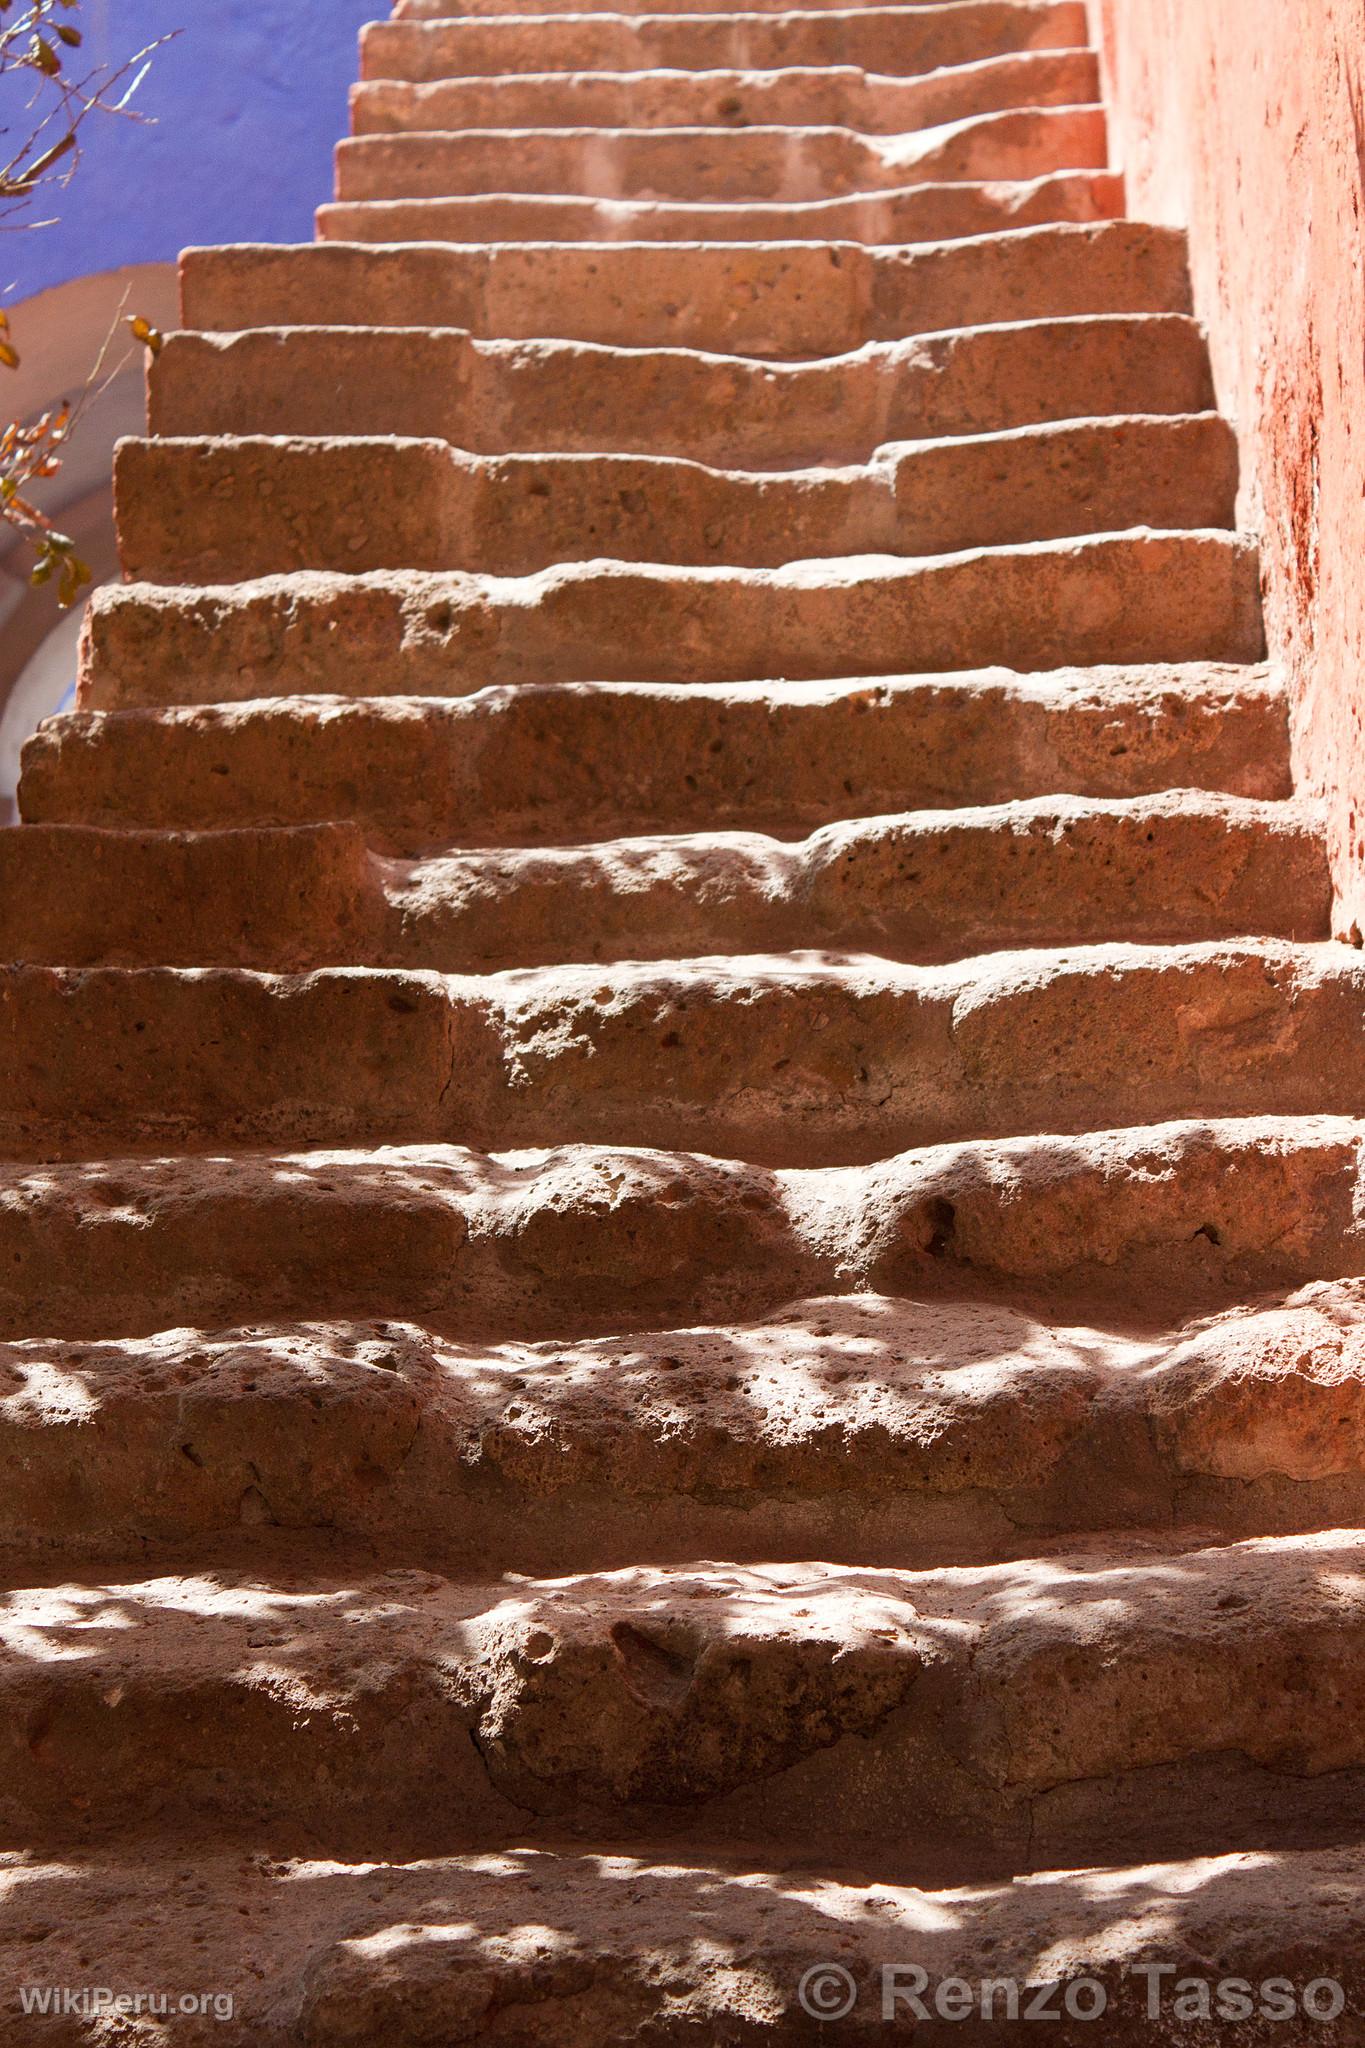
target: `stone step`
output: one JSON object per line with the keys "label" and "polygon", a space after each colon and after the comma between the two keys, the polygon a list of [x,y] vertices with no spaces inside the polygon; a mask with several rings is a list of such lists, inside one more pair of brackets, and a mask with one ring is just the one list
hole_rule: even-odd
{"label": "stone step", "polygon": [[1050,1549],[1020,1561],[913,1572],[812,1562],[717,1563],[480,1580],[367,1565],[276,1531],[246,1558],[176,1554],[52,1583],[8,1573],[4,1627],[14,1649],[0,1676],[7,1749],[0,1826],[9,1842],[116,1839],[155,1827],[254,1824],[275,1847],[319,1854],[438,1854],[611,1822],[750,1836],[797,1854],[872,1844],[887,1863],[935,1848],[1026,1870],[1043,1844],[1110,1860],[1126,1836],[1161,1837],[1146,1808],[1159,1784],[1187,1837],[1198,1814],[1204,1849],[1287,1846],[1357,1827],[1365,1807],[1365,1605],[1357,1569],[1361,1532],[1347,1529],[1218,1545],[1132,1537]]}
{"label": "stone step", "polygon": [[1019,946],[1178,942],[1259,934],[1307,941],[1329,936],[1330,883],[1315,809],[1181,792],[1137,800],[1038,799],[983,809],[929,811],[828,826],[795,843],[746,832],[626,838],[538,850],[442,852],[411,861],[371,853],[354,824],[163,833],[53,824],[0,835],[0,959],[60,966],[233,966],[291,971],[348,964],[473,973],[575,960],[678,958],[705,953],[785,953],[822,947],[923,964]]}
{"label": "stone step", "polygon": [[445,695],[495,684],[638,679],[681,682],[825,677],[863,670],[884,675],[1002,663],[1023,671],[1072,664],[1258,660],[1264,651],[1256,544],[1225,532],[1162,533],[1139,531],[915,559],[872,555],[797,562],[777,570],[695,569],[593,561],[517,578],[391,571],[351,577],[318,572],[209,586],[107,585],[92,598],[83,646],[82,705],[97,710],[136,704],[233,701],[298,693]]}
{"label": "stone step", "polygon": [[682,565],[776,567],[795,560],[876,553],[914,557],[1132,528],[1233,528],[1237,493],[1237,445],[1231,427],[1216,414],[1067,423],[998,435],[885,446],[868,466],[778,473],[719,470],[674,459],[627,456],[476,457],[434,440],[253,438],[124,440],[117,451],[115,487],[122,567],[130,579],[160,583],[224,583],[292,571],[457,570],[515,577],[566,562],[606,558]]}
{"label": "stone step", "polygon": [[865,460],[885,442],[991,432],[1053,420],[1208,411],[1214,400],[1206,344],[1197,323],[1177,314],[1097,316],[979,327],[867,347],[828,361],[783,364],[674,348],[627,348],[580,342],[482,342],[457,329],[290,327],[227,334],[171,334],[156,357],[150,381],[150,430],[157,436],[249,435],[328,436],[344,421],[350,435],[439,437],[472,453],[645,453],[755,469]]}
{"label": "stone step", "polygon": [[424,84],[377,79],[352,88],[352,132],[362,135],[489,129],[583,127],[658,129],[670,127],[833,126],[892,136],[1015,107],[1093,104],[1100,98],[1098,55],[1091,49],[1067,49],[1011,54],[913,78],[896,78],[848,65],[754,70],[551,73],[455,78]]}
{"label": "stone step", "polygon": [[370,135],[344,140],[336,152],[336,198],[347,203],[522,192],[630,199],[807,202],[923,184],[1025,181],[1063,170],[1107,168],[1108,150],[1103,109],[1094,106],[1009,110],[894,137],[869,137],[844,128],[790,127],[625,129],[467,130],[457,134]]}
{"label": "stone step", "polygon": [[491,340],[555,335],[630,347],[702,347],[768,358],[831,355],[910,335],[1089,314],[1183,314],[1191,310],[1184,238],[1173,231],[1117,222],[1056,226],[946,243],[880,250],[857,244],[537,244],[375,247],[334,243],[292,248],[254,245],[186,252],[181,273],[185,326],[224,332],[263,327],[453,327]]}
{"label": "stone step", "polygon": [[1021,51],[1089,46],[1085,0],[949,0],[949,4],[816,9],[805,11],[633,15],[600,11],[583,14],[374,22],[362,32],[361,77],[429,82],[455,77],[517,73],[740,69],[851,65],[896,76],[914,75]]}
{"label": "stone step", "polygon": [[[1025,678],[1006,671],[800,685],[545,685],[480,691],[464,699],[279,699],[234,706],[61,713],[26,744],[20,798],[26,819],[114,827],[254,827],[352,820],[375,849],[402,855],[459,844],[524,846],[644,833],[755,829],[793,835],[839,819],[1041,797],[1072,789],[1097,798],[1128,798],[1183,787],[1281,800],[1291,789],[1285,700],[1265,670],[1204,667],[1069,671]],[[16,889],[35,887],[23,833],[0,839]],[[51,840],[47,858],[86,862],[73,840]]]}
{"label": "stone step", "polygon": [[552,242],[702,242],[843,241],[891,245],[969,237],[1056,223],[1085,223],[1114,220],[1123,212],[1123,179],[1113,172],[1069,171],[1026,182],[935,184],[904,187],[894,192],[785,204],[722,204],[584,199],[531,194],[322,205],[317,210],[317,231],[323,239],[373,244]]}
{"label": "stone step", "polygon": [[108,1343],[25,1340],[0,1346],[0,1529],[11,1548],[81,1553],[104,1547],[231,1537],[248,1521],[365,1540],[391,1562],[448,1569],[562,1573],[714,1557],[924,1565],[1023,1557],[1041,1541],[1089,1530],[1186,1526],[1233,1538],[1365,1522],[1365,1301],[1360,1280],[1312,1285],[1285,1300],[1152,1334],[1053,1323],[1010,1308],[857,1294],[798,1301],[770,1319],[538,1345],[465,1346],[407,1322],[282,1324],[231,1331],[174,1330]]}
{"label": "stone step", "polygon": [[[630,961],[471,976],[344,967],[298,976],[229,969],[0,967],[0,1034],[7,1052],[0,1094],[0,1148],[11,1157],[84,1157],[225,1147],[457,1143],[489,1151],[569,1145],[637,1145],[723,1155],[787,1169],[848,1166],[951,1141],[1213,1116],[1350,1114],[1365,1092],[1365,969],[1352,947],[1244,939],[1174,946],[1100,945],[995,955],[930,967],[831,952]],[[573,957],[572,935],[541,936],[538,953]]]}
{"label": "stone step", "polygon": [[[1268,2041],[1283,2036],[1286,2011],[1308,2040],[1331,2039],[1336,1981],[1354,2013],[1365,1995],[1359,1900],[1365,1860],[1355,1846],[1239,1853],[1151,1850],[1190,1814],[1180,1802],[1126,1860],[1115,1846],[1103,1870],[1036,1865],[1031,1874],[981,1876],[963,1886],[929,1853],[908,1869],[864,1844],[861,1863],[791,1867],[755,1845],[598,1835],[551,1848],[530,1846],[518,1827],[483,1853],[406,1862],[275,1860],[202,1835],[187,1859],[183,1836],[25,1855],[19,1885],[30,1916],[14,1915],[0,1951],[9,1981],[175,1983],[222,1986],[203,2026],[220,2048],[261,2048],[287,2039],[314,2048],[431,2048],[431,2043],[493,2042],[511,2012],[525,2041],[627,2048],[676,2028],[679,2007],[699,2040],[815,2042],[822,2024],[809,2015],[853,1999],[842,2033],[900,2045],[950,2023],[961,2038],[962,1984],[982,2038],[1000,2033],[1010,2009],[1054,2025],[1053,2040],[1081,2041],[1065,2013],[1093,2014],[1100,1993],[1105,2048],[1151,2048],[1157,2026],[1188,2037],[1195,2012],[1243,2011],[1244,1983]],[[31,2016],[23,2030],[33,2040],[59,2039]],[[276,2032],[279,2014],[298,2015],[291,2034]]]}
{"label": "stone step", "polygon": [[801,1296],[871,1290],[923,1298],[1048,1300],[1064,1322],[1090,1313],[1153,1327],[1322,1279],[1359,1274],[1365,1252],[1361,1122],[1323,1116],[1179,1122],[1071,1136],[1036,1136],[931,1147],[858,1168],[779,1171],[686,1153],[576,1146],[492,1156],[455,1147],[423,1146],[8,1165],[0,1174],[0,1336],[110,1339],[190,1324],[205,1329],[283,1320],[409,1318],[476,1342],[559,1339],[694,1322],[754,1320]]}

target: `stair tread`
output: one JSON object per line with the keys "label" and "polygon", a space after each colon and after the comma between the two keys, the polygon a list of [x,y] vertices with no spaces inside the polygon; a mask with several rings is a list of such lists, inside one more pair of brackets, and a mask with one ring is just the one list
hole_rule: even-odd
{"label": "stair tread", "polygon": [[808,1562],[627,1567],[613,1572],[468,1581],[419,1570],[371,1570],[276,1531],[240,1564],[222,1551],[72,1578],[59,1565],[38,1580],[9,1571],[1,1628],[15,1651],[0,1680],[18,1740],[0,1800],[0,1827],[86,1832],[70,1814],[99,1793],[98,1833],[190,1815],[248,1818],[344,1851],[358,1842],[440,1854],[524,1827],[622,1816],[750,1827],[797,1848],[873,1833],[903,1854],[935,1842],[944,1820],[978,1826],[1003,1860],[1036,1855],[1039,1835],[1101,1842],[1144,1775],[1164,1772],[1193,1804],[1210,1785],[1232,1786],[1294,1840],[1305,1820],[1359,1812],[1364,1765],[1365,1619],[1358,1530],[1330,1530],[1205,1546],[1174,1535],[1050,1547],[1021,1561],[913,1570]]}
{"label": "stair tread", "polygon": [[30,823],[22,834],[0,840],[0,960],[60,966],[236,966],[288,970],[348,964],[480,973],[573,960],[674,959],[698,952],[774,955],[819,947],[929,965],[1009,947],[1327,937],[1329,888],[1317,806],[1177,791],[1146,799],[1049,800],[866,817],[792,839],[745,831],[635,835],[538,848],[449,847],[406,858],[376,854],[356,824],[165,829]]}
{"label": "stair tread", "polygon": [[[930,1144],[1199,1116],[1350,1114],[1365,1092],[1365,965],[1341,945],[1233,940],[1164,946],[1100,945],[1003,953],[937,967],[806,953],[601,962],[459,976],[389,967],[320,967],[303,976],[238,967],[0,968],[0,999],[12,1078],[0,1119],[0,1150],[25,1158],[248,1145],[461,1142],[491,1149],[585,1143],[684,1147],[784,1168],[851,1166]],[[394,922],[417,923],[427,879],[392,904]],[[540,955],[563,958],[563,933],[540,940]],[[517,919],[495,896],[488,924]],[[455,891],[448,921],[459,933],[463,908]]]}
{"label": "stair tread", "polygon": [[[409,1861],[274,1859],[237,1841],[199,1840],[190,1860],[179,1837],[32,1856],[15,1875],[16,1894],[43,1935],[36,1947],[18,1927],[5,1943],[5,1968],[14,1981],[184,1983],[220,1985],[236,2011],[207,2023],[224,2048],[353,2048],[368,2040],[399,2048],[488,2040],[509,2014],[565,2048],[634,2048],[642,2026],[686,2025],[703,2036],[810,2034],[797,1987],[834,1958],[853,1975],[859,2023],[898,2043],[923,2026],[906,2002],[888,2023],[880,2017],[883,1968],[923,1969],[927,2012],[947,1982],[1014,1978],[1028,1987],[1070,1974],[1094,1974],[1110,1998],[1103,2037],[1116,2048],[1148,2048],[1147,1965],[1171,1963],[1159,2009],[1170,2018],[1178,1981],[1240,1976],[1255,1986],[1292,1970],[1300,1996],[1314,1977],[1339,1975],[1354,2003],[1362,1975],[1358,1897],[1365,1860],[1355,1845],[1170,1858],[1111,1856],[1090,1867],[1040,1867],[1012,1879],[949,1880],[929,1855],[893,1874],[875,1858],[803,1863],[736,1843],[627,1839],[603,1829],[587,1840],[533,1845],[516,1831],[487,1852]],[[45,2040],[43,2020],[30,2016],[24,2030]]]}
{"label": "stair tread", "polygon": [[1009,801],[1070,790],[1123,799],[1185,785],[1282,800],[1289,791],[1286,699],[1265,668],[1204,666],[1099,669],[1028,676],[1005,671],[773,684],[537,684],[478,690],[463,698],[298,696],[237,704],[60,713],[26,744],[20,798],[26,820],[190,828],[357,820],[375,847],[400,853],[456,844],[582,843],[584,835],[758,827],[787,835],[834,820],[912,808]]}
{"label": "stair tread", "polygon": [[773,203],[591,199],[519,193],[441,199],[383,200],[322,204],[317,210],[317,227],[324,246],[335,240],[373,245],[485,241],[491,243],[552,240],[653,242],[835,240],[901,246],[935,240],[962,239],[1031,227],[1108,222],[1122,215],[1122,180],[1115,172],[1069,170],[1026,180],[914,185],[874,195]]}
{"label": "stair tread", "polygon": [[617,1334],[598,1340],[468,1347],[406,1322],[254,1325],[241,1331],[169,1330],[122,1342],[14,1341],[1,1345],[0,1527],[8,1544],[77,1552],[114,1544],[236,1538],[246,1506],[271,1524],[366,1539],[390,1562],[552,1573],[708,1556],[934,1565],[1019,1557],[1068,1532],[1186,1526],[1239,1537],[1357,1521],[1365,1500],[1365,1308],[1360,1281],[1341,1281],[1155,1334],[1054,1323],[1009,1308],[853,1294],[794,1302],[764,1321]]}
{"label": "stair tread", "polygon": [[1179,236],[1121,221],[1016,228],[962,239],[885,247],[850,241],[635,242],[619,237],[596,241],[472,243],[421,242],[385,247],[331,240],[296,248],[244,245],[186,253],[180,282],[186,330],[229,332],[290,323],[393,326],[429,322],[488,339],[545,338],[550,328],[576,329],[559,337],[633,348],[675,346],[776,360],[844,354],[921,333],[1098,314],[1187,314],[1190,302],[1185,254]]}
{"label": "stair tread", "polygon": [[773,1171],[690,1153],[578,1144],[497,1156],[433,1144],[0,1165],[0,1336],[132,1337],[179,1323],[226,1326],[253,1320],[415,1317],[475,1341],[562,1338],[695,1320],[755,1318],[800,1295],[866,1291],[1066,1304],[1071,1319],[1094,1306],[1164,1325],[1187,1314],[1359,1271],[1362,1124],[1344,1116],[1217,1118],[929,1147],[867,1166]]}
{"label": "stair tread", "polygon": [[666,128],[489,128],[351,137],[337,146],[335,191],[339,202],[527,191],[574,196],[796,201],[869,194],[920,184],[1029,180],[1053,172],[1108,167],[1103,108],[1090,106],[1003,109],[892,137],[874,137],[837,125]]}
{"label": "stair tread", "polygon": [[370,437],[188,437],[121,441],[114,468],[122,569],[131,580],[164,583],[222,582],[306,569],[352,573],[403,568],[521,575],[573,560],[613,559],[762,567],[799,559],[873,552],[919,557],[979,546],[1148,527],[1234,528],[1237,480],[1236,438],[1218,414],[1129,416],[1015,428],[999,434],[883,445],[866,464],[767,473],[714,467],[673,457],[569,454],[501,457],[471,455],[441,440]]}
{"label": "stair tread", "polygon": [[515,577],[385,571],[352,576],[314,570],[211,586],[109,585],[92,599],[83,654],[81,704],[96,709],[127,703],[219,701],[311,691],[417,694],[506,683],[634,679],[643,672],[665,682],[756,679],[778,670],[792,677],[828,677],[874,659],[882,672],[1003,662],[1024,670],[1087,662],[1256,661],[1264,652],[1255,543],[1226,530],[1135,531],[915,558],[872,555],[827,558],[755,570],[591,561]]}
{"label": "stair tread", "polygon": [[151,430],[156,434],[324,434],[335,429],[340,402],[355,433],[445,438],[474,452],[650,452],[751,468],[795,467],[865,458],[885,441],[993,432],[1053,420],[1207,410],[1212,401],[1206,346],[1196,322],[1181,313],[1076,316],[985,325],[893,342],[869,342],[841,356],[788,363],[677,346],[635,346],[559,338],[489,340],[456,328],[294,326],[170,334],[156,359],[150,382]]}
{"label": "stair tread", "polygon": [[374,22],[361,35],[361,77],[424,80],[471,73],[617,68],[649,70],[660,64],[707,68],[718,61],[734,64],[868,62],[895,75],[916,75],[975,58],[1043,47],[1086,47],[1090,38],[1083,0],[954,0],[939,7],[829,8],[781,13],[615,14],[604,12]]}
{"label": "stair tread", "polygon": [[359,134],[450,131],[468,126],[697,125],[699,121],[748,122],[759,116],[772,125],[841,125],[863,134],[893,133],[1017,105],[1082,104],[1098,97],[1098,54],[1092,49],[1062,49],[984,59],[910,80],[850,65],[697,70],[659,68],[650,73],[590,72],[469,76],[426,84],[378,80],[359,83],[351,93],[352,130]]}

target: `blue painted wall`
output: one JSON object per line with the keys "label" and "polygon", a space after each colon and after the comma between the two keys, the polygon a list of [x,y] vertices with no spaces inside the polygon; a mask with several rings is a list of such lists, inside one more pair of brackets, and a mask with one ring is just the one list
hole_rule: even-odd
{"label": "blue painted wall", "polygon": [[346,126],[346,90],[357,74],[356,37],[362,23],[387,13],[387,0],[83,0],[79,15],[90,53],[115,60],[173,29],[182,33],[158,54],[134,104],[156,118],[156,126],[94,116],[85,128],[85,156],[70,187],[54,199],[62,217],[56,226],[4,237],[0,290],[17,298],[87,273],[136,263],[172,260],[183,245],[247,239],[310,240],[313,206],[331,195],[331,151]]}

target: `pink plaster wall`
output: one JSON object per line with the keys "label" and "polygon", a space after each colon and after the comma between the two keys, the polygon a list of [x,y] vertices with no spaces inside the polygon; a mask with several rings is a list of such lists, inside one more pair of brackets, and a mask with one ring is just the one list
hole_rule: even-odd
{"label": "pink plaster wall", "polygon": [[1189,227],[1196,307],[1210,331],[1220,403],[1238,424],[1243,466],[1241,521],[1262,536],[1267,637],[1291,689],[1299,781],[1327,798],[1339,932],[1365,932],[1365,273],[1362,268],[1362,185],[1365,181],[1365,0],[1091,0],[1095,37],[1105,56],[1115,164],[1127,173],[1130,214]]}

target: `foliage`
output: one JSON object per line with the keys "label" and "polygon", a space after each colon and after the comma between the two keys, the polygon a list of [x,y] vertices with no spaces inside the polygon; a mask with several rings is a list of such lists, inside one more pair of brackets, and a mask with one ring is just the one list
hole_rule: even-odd
{"label": "foliage", "polygon": [[[149,45],[118,65],[88,65],[83,58],[84,38],[79,22],[80,0],[0,0],[0,183],[0,230],[29,229],[47,224],[30,216],[49,190],[65,188],[80,162],[82,126],[93,115],[131,116],[130,103],[159,44]],[[76,406],[65,404],[29,425],[13,423],[0,429],[0,519],[19,532],[35,552],[30,581],[39,585],[54,581],[59,603],[69,606],[91,574],[69,540],[27,496],[33,485],[57,474],[65,443],[96,386],[108,351],[107,346]],[[0,366],[16,370],[20,361],[7,316],[0,311]],[[134,338],[152,346],[147,322],[133,321]],[[10,119],[10,100],[19,105],[18,120]]]}

